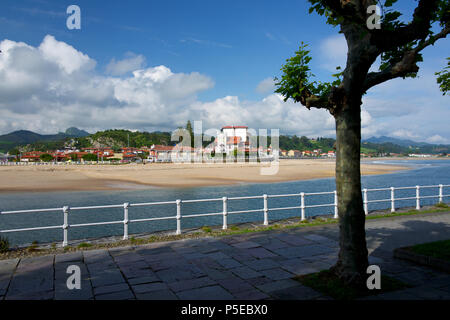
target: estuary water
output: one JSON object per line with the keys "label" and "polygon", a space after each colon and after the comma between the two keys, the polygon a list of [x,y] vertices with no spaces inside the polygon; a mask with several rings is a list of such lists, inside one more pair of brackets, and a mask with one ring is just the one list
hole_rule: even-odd
{"label": "estuary water", "polygon": [[[0,211],[51,208],[123,204],[124,202],[139,203],[181,200],[206,199],[213,198],[269,195],[300,193],[326,192],[335,190],[335,178],[264,184],[243,184],[227,186],[184,188],[158,188],[152,187],[121,191],[108,191],[33,193],[0,193]],[[403,187],[405,186],[450,184],[450,160],[380,160],[372,162],[379,163],[409,166],[413,169],[384,175],[362,176],[363,188]],[[30,213],[7,215],[0,215],[0,230],[63,225],[63,212]],[[69,224],[75,224],[123,220],[123,208],[71,211],[69,217]],[[63,233],[62,229],[30,231],[1,234],[8,237],[11,245],[22,245],[37,241],[41,243],[62,242]],[[123,234],[123,225],[117,224],[73,228],[69,229],[69,240],[96,238]],[[129,211],[129,219],[141,219],[155,217],[172,217],[176,215],[176,204],[141,207],[131,207]],[[130,236],[134,234],[176,229],[176,219],[171,220],[130,223],[129,228]],[[222,212],[222,201],[199,203],[182,203],[181,209],[182,215]],[[182,218],[181,229],[222,224],[222,216],[207,216],[196,218]],[[228,201],[228,211],[259,209],[263,208],[263,199]],[[263,212],[228,215],[228,224],[255,221],[263,222]],[[300,197],[269,198],[269,208],[300,206]],[[290,210],[276,211],[269,211],[269,221],[301,216],[299,208]],[[306,196],[305,205],[334,203],[333,195]],[[306,216],[329,215],[334,213],[334,207],[306,208]],[[369,200],[390,198],[390,191],[369,192]],[[369,210],[390,208],[390,202],[369,203]],[[415,197],[415,190],[397,190],[395,197]],[[415,200],[396,201],[396,207],[415,206]],[[438,195],[438,188],[421,189],[421,195]],[[422,205],[436,204],[437,198],[420,200]],[[444,189],[444,194],[450,194],[450,186]],[[450,203],[450,196],[443,200]]]}

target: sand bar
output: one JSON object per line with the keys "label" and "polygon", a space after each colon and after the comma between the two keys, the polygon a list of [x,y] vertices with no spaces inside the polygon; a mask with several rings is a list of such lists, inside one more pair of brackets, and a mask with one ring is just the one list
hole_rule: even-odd
{"label": "sand bar", "polygon": [[[254,163],[198,164],[151,164],[103,165],[45,166],[26,166],[16,167],[4,166],[0,167],[0,192],[29,192],[113,190],[154,187],[190,187],[228,185],[242,183],[266,183],[334,177],[335,164],[334,160],[311,160],[280,160],[278,172],[273,175],[261,175],[261,167],[269,165]],[[380,164],[361,163],[362,175],[385,174],[407,169],[408,167]]]}

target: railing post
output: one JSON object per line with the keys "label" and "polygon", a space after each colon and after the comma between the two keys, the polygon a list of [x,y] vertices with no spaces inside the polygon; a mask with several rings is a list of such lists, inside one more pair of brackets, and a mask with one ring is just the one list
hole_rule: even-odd
{"label": "railing post", "polygon": [[420,210],[420,186],[416,186],[416,210]]}
{"label": "railing post", "polygon": [[368,215],[368,199],[367,190],[365,187],[363,190],[363,202],[365,215]]}
{"label": "railing post", "polygon": [[63,209],[64,218],[63,231],[63,242],[62,246],[65,247],[68,245],[68,230],[69,226],[68,221],[68,216],[70,208],[68,206],[64,206]]}
{"label": "railing post", "polygon": [[127,202],[128,203],[124,203],[124,222],[123,220],[124,228],[124,233],[123,240],[128,240],[128,233],[129,215],[129,203]]}
{"label": "railing post", "polygon": [[337,219],[338,217],[338,201],[337,192],[335,189],[334,194],[334,218]]}
{"label": "railing post", "polygon": [[177,227],[176,234],[179,235],[181,234],[181,200],[177,199],[179,200],[176,200],[177,210],[176,221],[177,219]]}
{"label": "railing post", "polygon": [[264,203],[264,225],[267,226],[268,224],[268,195],[266,194],[263,195]]}
{"label": "railing post", "polygon": [[395,212],[395,194],[394,192],[395,188],[393,187],[390,188],[391,192],[391,212]]}
{"label": "railing post", "polygon": [[222,229],[225,230],[227,229],[227,217],[228,213],[227,208],[227,197],[223,197],[223,225]]}
{"label": "railing post", "polygon": [[442,203],[443,201],[443,186],[441,183],[439,186],[439,203]]}
{"label": "railing post", "polygon": [[300,193],[301,199],[301,221],[304,221],[305,219],[305,193],[303,192]]}

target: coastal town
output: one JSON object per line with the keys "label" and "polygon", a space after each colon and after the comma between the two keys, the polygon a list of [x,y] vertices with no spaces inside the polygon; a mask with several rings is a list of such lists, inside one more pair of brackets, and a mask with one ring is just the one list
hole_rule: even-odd
{"label": "coastal town", "polygon": [[[135,163],[186,162],[196,161],[205,162],[214,162],[233,159],[243,161],[257,160],[262,161],[270,161],[276,158],[287,159],[332,159],[336,157],[335,150],[323,150],[319,148],[313,148],[304,150],[292,149],[287,150],[271,144],[264,146],[264,142],[258,145],[258,136],[250,134],[252,130],[245,126],[224,126],[218,132],[213,142],[208,145],[193,146],[189,143],[180,143],[172,145],[154,144],[147,146],[132,147],[128,146],[119,148],[106,145],[91,147],[77,148],[73,146],[66,146],[62,149],[48,150],[27,150],[16,154],[0,153],[0,163],[60,163]],[[408,154],[392,153],[370,153],[361,151],[360,158],[377,157],[402,157],[419,158],[448,157],[448,154],[435,154],[413,153]]]}

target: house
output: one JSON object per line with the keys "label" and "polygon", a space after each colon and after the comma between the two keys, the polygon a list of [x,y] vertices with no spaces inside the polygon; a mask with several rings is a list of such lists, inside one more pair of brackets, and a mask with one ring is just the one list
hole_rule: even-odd
{"label": "house", "polygon": [[21,161],[24,162],[39,162],[40,160],[40,156],[46,153],[38,151],[29,151],[31,152],[26,152],[22,153],[21,157]]}
{"label": "house", "polygon": [[155,145],[150,146],[149,159],[156,161],[170,161],[171,159],[171,153],[174,148],[173,146]]}
{"label": "house", "polygon": [[301,157],[302,153],[301,151],[297,150],[289,150],[287,154],[290,157]]}
{"label": "house", "polygon": [[224,126],[220,131],[217,136],[215,140],[215,153],[224,153],[228,155],[236,150],[239,150],[243,152],[247,151],[249,147],[250,138],[248,132],[248,126]]}

